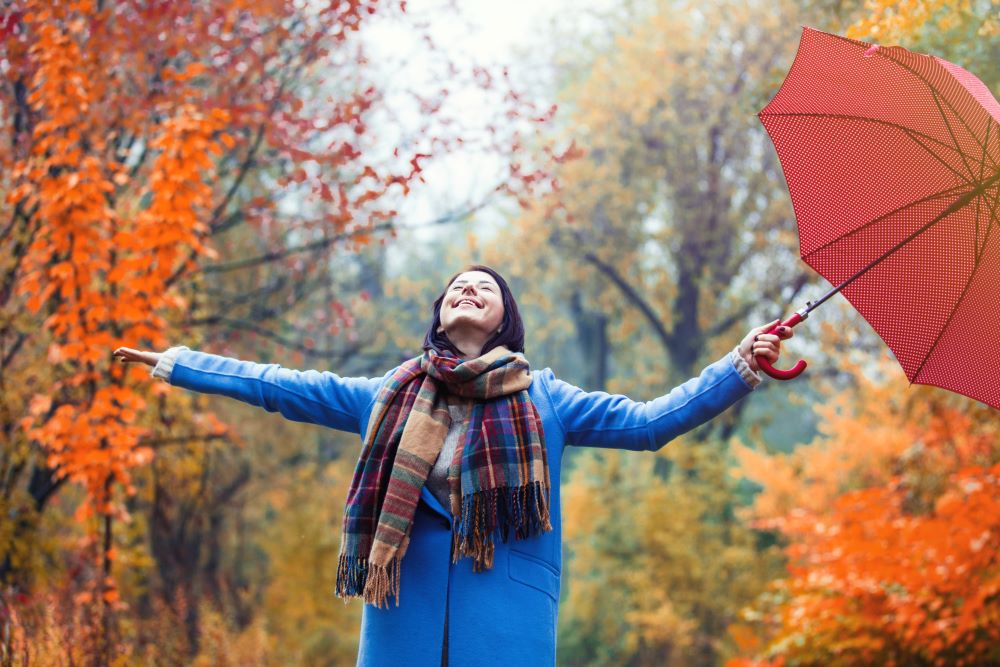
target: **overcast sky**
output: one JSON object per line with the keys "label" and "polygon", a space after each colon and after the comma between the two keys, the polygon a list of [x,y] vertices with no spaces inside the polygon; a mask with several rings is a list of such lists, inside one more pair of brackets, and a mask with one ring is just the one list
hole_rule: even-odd
{"label": "overcast sky", "polygon": [[[549,37],[554,21],[565,31],[568,24],[580,23],[586,11],[611,6],[611,0],[456,0],[460,13],[448,8],[448,0],[409,0],[406,5],[410,20],[426,20],[437,48],[458,65],[476,63],[488,66],[509,65],[512,79],[536,87],[549,58]],[[425,179],[404,202],[400,210],[400,222],[406,224],[423,223],[465,203],[481,201],[502,178],[503,162],[494,156],[468,151],[438,159],[426,166]],[[373,59],[385,58],[391,71],[388,89],[425,86],[429,92],[442,83],[440,75],[421,85],[421,78],[442,71],[427,59],[427,50],[413,42],[413,30],[404,23],[385,21],[368,26],[365,41]],[[472,123],[489,115],[489,96],[471,86],[462,86],[460,81],[449,82],[451,112],[457,109]],[[493,206],[477,215],[474,227],[478,230],[501,223],[508,214]],[[451,226],[428,233],[464,236],[470,227]],[[386,134],[387,145],[396,145],[400,137]]]}

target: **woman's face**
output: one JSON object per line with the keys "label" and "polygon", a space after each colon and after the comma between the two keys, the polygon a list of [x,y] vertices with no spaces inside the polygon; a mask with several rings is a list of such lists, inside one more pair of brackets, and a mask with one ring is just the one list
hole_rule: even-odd
{"label": "woman's face", "polygon": [[476,332],[484,336],[487,341],[501,326],[504,316],[504,309],[501,291],[497,283],[490,274],[480,271],[468,271],[457,276],[447,289],[440,310],[440,323],[447,335],[464,328],[468,333]]}

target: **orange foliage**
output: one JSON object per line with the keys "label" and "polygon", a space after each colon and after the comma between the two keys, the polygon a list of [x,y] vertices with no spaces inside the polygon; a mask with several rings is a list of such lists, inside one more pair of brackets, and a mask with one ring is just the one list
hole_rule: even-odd
{"label": "orange foliage", "polygon": [[[232,219],[256,222],[274,215],[271,198],[256,198],[246,207],[235,194],[250,167],[264,159],[317,164],[306,181],[318,202],[320,189],[333,181],[337,195],[312,224],[337,233],[351,227],[364,229],[393,212],[385,197],[392,185],[415,178],[402,155],[400,165],[372,165],[348,139],[335,141],[329,151],[304,151],[318,129],[355,140],[364,134],[363,114],[377,96],[365,86],[325,105],[319,122],[289,85],[290,71],[301,72],[344,43],[376,4],[353,0],[301,15],[296,3],[280,0],[245,2],[96,2],[92,0],[25,0],[4,11],[0,45],[5,80],[0,128],[8,136],[0,153],[4,211],[3,251],[14,259],[4,261],[0,303],[10,313],[23,306],[38,322],[34,335],[47,346],[47,355],[30,362],[52,367],[54,381],[32,397],[18,424],[19,435],[40,447],[53,476],[78,483],[87,491],[77,517],[103,517],[107,537],[104,550],[91,542],[105,573],[111,570],[110,517],[125,515],[114,491],[134,492],[131,472],[154,456],[142,415],[147,406],[148,368],[109,366],[110,351],[120,345],[159,350],[168,344],[168,322],[187,306],[178,289],[201,257],[216,258],[209,236]],[[110,581],[94,597],[114,606],[119,601]],[[353,48],[342,48],[347,58],[363,59]]]}
{"label": "orange foliage", "polygon": [[830,391],[831,397],[813,408],[819,417],[819,436],[807,447],[798,448],[789,454],[773,454],[735,443],[732,450],[739,464],[739,474],[765,487],[755,500],[752,515],[762,527],[793,510],[806,510],[813,513],[824,512],[844,491],[883,483],[895,463],[918,447],[923,451],[947,441],[962,462],[986,462],[998,432],[989,423],[970,424],[971,416],[962,410],[946,409],[938,398],[942,392],[934,389],[909,387],[894,361],[885,358],[876,369],[878,375],[889,379],[877,382],[866,379],[859,366],[844,365],[858,381],[846,390]]}
{"label": "orange foliage", "polygon": [[[389,125],[406,110],[371,83],[362,41],[353,35],[377,13],[407,21],[404,0],[349,0],[319,4],[292,0],[12,0],[0,14],[0,134],[0,203],[0,376],[17,390],[4,392],[2,431],[11,435],[20,458],[6,468],[4,497],[25,469],[29,492],[3,506],[0,543],[24,543],[21,562],[3,555],[0,568],[5,575],[22,566],[36,518],[64,482],[75,482],[84,492],[76,515],[88,528],[88,538],[75,543],[75,552],[88,563],[71,574],[80,607],[99,608],[88,631],[105,664],[112,650],[112,610],[128,606],[110,574],[116,556],[114,528],[127,514],[122,497],[136,492],[136,469],[150,462],[169,422],[156,423],[150,413],[164,402],[166,387],[150,382],[147,367],[110,365],[110,352],[118,346],[161,350],[179,337],[175,328],[189,313],[215,304],[196,281],[210,263],[246,239],[260,255],[250,266],[271,262],[276,273],[298,285],[349,241],[354,248],[391,229],[399,198],[419,179],[428,160],[456,148],[474,146],[511,159],[510,173],[496,189],[523,198],[547,184],[538,168],[515,164],[526,125],[532,132],[549,117],[535,113],[535,102],[518,96],[505,71],[493,86],[504,99],[491,110],[499,118],[531,118],[502,132],[491,122],[488,136],[439,113],[448,90],[421,91],[418,123],[394,148],[367,126],[374,117]],[[214,415],[198,415],[176,440],[214,438],[228,430]],[[426,29],[416,22],[409,26],[435,50]],[[336,301],[337,320],[350,323],[350,314]],[[238,224],[247,231],[226,236]]]}
{"label": "orange foliage", "polygon": [[782,530],[792,538],[790,577],[780,588],[789,598],[778,613],[780,628],[772,645],[804,641],[806,651],[837,658],[841,664],[907,664],[974,665],[987,663],[1000,639],[1000,464],[989,467],[962,468],[949,475],[947,487],[927,514],[914,514],[908,508],[913,490],[900,475],[891,478],[886,486],[849,492],[838,499],[830,511],[820,518],[801,511],[788,518]]}
{"label": "orange foliage", "polygon": [[[32,312],[48,306],[44,326],[52,335],[48,360],[67,369],[51,390],[54,395],[66,391],[60,404],[54,406],[50,395],[38,395],[21,426],[49,452],[48,462],[59,474],[85,485],[89,502],[83,511],[111,512],[110,484],[130,485],[129,469],[148,461],[152,452],[139,444],[145,430],[134,423],[146,401],[121,383],[122,371],[115,368],[116,383],[107,384],[103,366],[109,350],[122,340],[165,344],[163,312],[175,304],[167,282],[187,248],[203,251],[204,217],[213,193],[202,179],[226,137],[220,132],[230,118],[225,109],[199,109],[190,103],[162,109],[171,116],[161,123],[149,146],[157,155],[144,184],[133,196],[149,196],[150,206],[135,213],[113,207],[116,191],[129,181],[128,170],[119,160],[105,157],[114,131],[109,126],[103,99],[107,93],[107,81],[95,76],[97,54],[82,48],[79,38],[88,15],[96,21],[108,20],[90,1],[63,4],[37,3],[23,18],[25,31],[36,36],[29,53],[33,68],[28,102],[39,119],[32,129],[29,151],[14,164],[13,173],[19,184],[8,193],[7,204],[33,211],[40,225],[24,257],[24,274],[17,287]],[[176,90],[182,98],[191,91]]]}
{"label": "orange foliage", "polygon": [[750,476],[765,487],[751,513],[758,526],[779,530],[788,540],[788,578],[777,583],[745,617],[759,624],[767,643],[761,648],[745,637],[748,625],[733,627],[745,651],[762,659],[735,661],[731,665],[770,665],[769,658],[810,665],[972,665],[988,663],[1000,642],[1000,460],[1000,421],[988,407],[931,388],[906,388],[901,381],[874,383],[857,374],[857,388],[817,411],[825,417],[820,438],[786,456],[771,456],[744,448],[738,453]]}

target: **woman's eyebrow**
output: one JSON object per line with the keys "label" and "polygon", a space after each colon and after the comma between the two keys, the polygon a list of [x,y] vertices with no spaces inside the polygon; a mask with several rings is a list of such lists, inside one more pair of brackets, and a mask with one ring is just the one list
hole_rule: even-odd
{"label": "woman's eyebrow", "polygon": [[[488,280],[481,280],[477,282],[478,285],[482,285],[484,284],[492,286],[498,286],[495,282]],[[466,284],[470,281],[464,280],[457,280],[452,283],[452,285]]]}

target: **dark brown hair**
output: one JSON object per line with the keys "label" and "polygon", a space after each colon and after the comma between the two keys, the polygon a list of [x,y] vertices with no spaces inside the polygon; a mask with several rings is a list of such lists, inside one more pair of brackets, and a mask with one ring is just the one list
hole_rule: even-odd
{"label": "dark brown hair", "polygon": [[424,339],[423,350],[433,349],[440,354],[446,350],[460,356],[460,353],[450,342],[445,332],[438,330],[441,325],[440,316],[441,306],[448,292],[448,289],[460,274],[470,271],[481,271],[493,277],[500,289],[504,311],[504,315],[500,331],[488,340],[482,350],[483,354],[499,346],[504,346],[514,352],[524,352],[524,326],[513,295],[505,279],[496,271],[490,267],[482,265],[471,265],[451,277],[447,282],[441,294],[433,303],[433,317]]}

